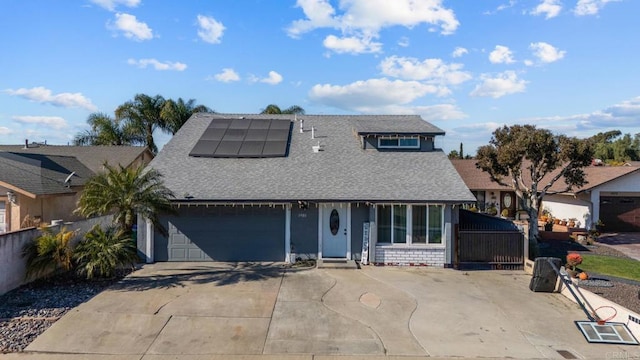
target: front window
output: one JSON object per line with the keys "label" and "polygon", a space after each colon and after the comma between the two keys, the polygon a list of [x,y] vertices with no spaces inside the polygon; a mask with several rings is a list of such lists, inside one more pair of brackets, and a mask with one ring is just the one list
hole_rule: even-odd
{"label": "front window", "polygon": [[413,136],[411,137],[382,137],[378,138],[378,148],[388,148],[393,149],[391,148],[402,149],[416,149],[420,148],[420,143],[418,137]]}
{"label": "front window", "polygon": [[405,205],[386,205],[377,207],[378,237],[378,243],[405,244],[415,244],[419,245],[432,244],[443,244],[444,219],[444,205],[413,205],[409,206]]}

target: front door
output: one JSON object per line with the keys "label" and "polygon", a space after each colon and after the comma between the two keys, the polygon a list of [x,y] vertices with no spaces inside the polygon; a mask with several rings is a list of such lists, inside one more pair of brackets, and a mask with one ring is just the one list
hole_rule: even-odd
{"label": "front door", "polygon": [[343,204],[343,207],[337,206],[327,206],[322,208],[323,214],[322,221],[323,225],[322,232],[322,258],[346,258],[347,254],[347,208]]}
{"label": "front door", "polygon": [[508,217],[515,217],[516,208],[517,200],[514,192],[501,192],[501,208],[502,210],[507,209],[508,211]]}

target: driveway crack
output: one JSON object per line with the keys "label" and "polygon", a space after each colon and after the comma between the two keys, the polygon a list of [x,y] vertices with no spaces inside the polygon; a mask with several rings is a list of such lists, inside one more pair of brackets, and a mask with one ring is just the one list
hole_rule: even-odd
{"label": "driveway crack", "polygon": [[269,335],[271,331],[271,326],[276,306],[279,300],[280,290],[281,290],[283,281],[287,271],[288,270],[284,269],[281,272],[280,280],[276,297],[271,311],[271,315],[269,318],[269,322],[267,328],[267,332],[263,343],[262,354],[266,354],[264,352],[266,348],[266,344],[269,337]]}

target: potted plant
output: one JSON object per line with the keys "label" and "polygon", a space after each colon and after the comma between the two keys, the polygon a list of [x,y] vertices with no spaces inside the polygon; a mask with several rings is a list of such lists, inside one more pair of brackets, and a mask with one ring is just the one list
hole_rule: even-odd
{"label": "potted plant", "polygon": [[491,203],[488,208],[487,210],[487,214],[495,216],[498,213],[497,208],[495,204]]}
{"label": "potted plant", "polygon": [[595,226],[597,231],[602,232],[604,229],[605,225],[599,218],[595,224]]}
{"label": "potted plant", "polygon": [[577,219],[575,218],[570,218],[568,222],[568,227],[572,228],[576,226],[576,223]]}
{"label": "potted plant", "polygon": [[553,231],[554,219],[550,217],[549,217],[545,223],[544,226],[544,230],[547,231]]}
{"label": "potted plant", "polygon": [[583,260],[580,254],[576,253],[569,253],[566,257],[567,263],[565,267],[568,274],[572,277],[577,277],[578,273],[576,267],[581,264]]}
{"label": "potted plant", "polygon": [[504,218],[508,218],[509,216],[509,209],[506,209],[506,208],[501,211],[501,217]]}

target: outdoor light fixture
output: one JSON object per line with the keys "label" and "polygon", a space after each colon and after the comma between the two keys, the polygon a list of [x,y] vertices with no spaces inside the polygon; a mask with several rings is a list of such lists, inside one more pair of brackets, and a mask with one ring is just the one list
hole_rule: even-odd
{"label": "outdoor light fixture", "polygon": [[11,190],[10,190],[8,191],[7,192],[7,197],[10,203],[15,204],[17,203],[17,198],[15,193]]}

